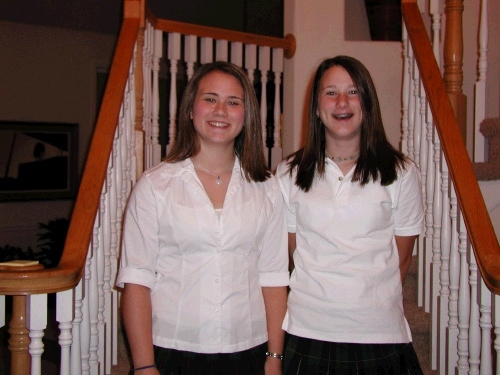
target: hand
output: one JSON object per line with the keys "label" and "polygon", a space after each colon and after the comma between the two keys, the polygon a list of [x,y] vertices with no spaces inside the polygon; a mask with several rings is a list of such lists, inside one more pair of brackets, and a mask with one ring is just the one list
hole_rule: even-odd
{"label": "hand", "polygon": [[267,357],[264,367],[265,373],[265,375],[282,375],[282,371],[283,361],[277,358],[269,357]]}

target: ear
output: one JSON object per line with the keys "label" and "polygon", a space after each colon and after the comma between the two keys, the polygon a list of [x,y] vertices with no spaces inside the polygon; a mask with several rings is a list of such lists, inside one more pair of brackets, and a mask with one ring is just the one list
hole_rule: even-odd
{"label": "ear", "polygon": [[316,109],[315,113],[316,111],[316,115],[319,119],[319,109]]}
{"label": "ear", "polygon": [[192,121],[193,119],[192,109],[189,113],[189,116]]}

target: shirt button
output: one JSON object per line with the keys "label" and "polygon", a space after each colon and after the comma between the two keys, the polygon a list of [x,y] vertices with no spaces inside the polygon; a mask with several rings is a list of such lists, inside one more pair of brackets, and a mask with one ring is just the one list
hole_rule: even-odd
{"label": "shirt button", "polygon": [[220,310],[217,308],[215,308],[214,311],[217,312]]}
{"label": "shirt button", "polygon": [[221,251],[220,247],[219,249],[218,247],[216,250],[217,253],[220,253]]}
{"label": "shirt button", "polygon": [[343,179],[343,177],[339,177],[339,181],[342,181]]}
{"label": "shirt button", "polygon": [[226,223],[226,220],[225,219],[221,219],[221,223]]}
{"label": "shirt button", "polygon": [[219,283],[220,280],[218,279],[220,278],[216,278],[215,281],[215,283]]}

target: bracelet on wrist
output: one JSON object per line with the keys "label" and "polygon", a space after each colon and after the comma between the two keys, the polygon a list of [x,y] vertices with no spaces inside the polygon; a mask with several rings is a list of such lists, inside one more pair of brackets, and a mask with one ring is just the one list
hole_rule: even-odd
{"label": "bracelet on wrist", "polygon": [[147,369],[156,367],[156,365],[154,364],[150,365],[144,366],[143,367],[133,368],[132,371],[134,372]]}
{"label": "bracelet on wrist", "polygon": [[276,358],[280,360],[283,360],[284,356],[276,353],[266,352],[265,355],[269,357]]}

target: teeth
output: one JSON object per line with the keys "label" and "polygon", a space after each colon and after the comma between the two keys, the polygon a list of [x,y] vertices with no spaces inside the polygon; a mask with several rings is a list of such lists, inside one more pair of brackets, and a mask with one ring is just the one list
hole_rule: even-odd
{"label": "teeth", "polygon": [[210,125],[217,127],[224,127],[229,126],[225,123],[217,122],[210,122]]}
{"label": "teeth", "polygon": [[352,117],[352,115],[350,114],[338,114],[333,116],[336,118],[344,119],[347,118]]}

